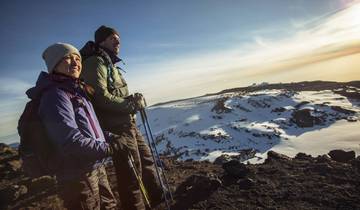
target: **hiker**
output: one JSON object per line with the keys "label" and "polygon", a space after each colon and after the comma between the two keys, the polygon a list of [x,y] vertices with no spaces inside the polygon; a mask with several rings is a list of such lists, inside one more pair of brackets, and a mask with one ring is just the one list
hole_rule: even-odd
{"label": "hiker", "polygon": [[57,43],[50,46],[43,52],[42,56],[46,64],[48,72],[41,72],[35,86],[27,91],[28,96],[32,99],[41,96],[38,113],[45,130],[55,147],[54,155],[58,161],[55,173],[58,184],[59,196],[64,200],[64,206],[68,209],[116,209],[116,201],[110,187],[104,165],[108,157],[113,154],[113,149],[108,142],[110,142],[113,136],[109,133],[104,134],[100,126],[92,106],[86,95],[90,93],[88,87],[78,79],[82,69],[81,56],[78,50],[70,44],[61,43]]}
{"label": "hiker", "polygon": [[[93,104],[101,125],[104,129],[121,136],[124,144],[127,146],[134,159],[136,168],[143,180],[146,189],[149,195],[151,205],[154,206],[160,202],[162,195],[162,191],[160,184],[157,180],[154,162],[148,146],[144,140],[136,125],[135,119],[135,115],[138,110],[144,109],[143,98],[141,94],[137,93],[133,95],[129,94],[128,86],[122,75],[121,69],[115,65],[121,60],[118,56],[120,45],[120,34],[114,29],[103,25],[96,30],[95,35],[95,41],[88,41],[80,51],[83,57],[83,65],[84,69],[80,77],[95,89],[92,99]],[[145,209],[143,199],[139,188],[139,184],[132,174],[126,159],[120,160],[113,158],[114,164],[117,169],[119,195],[122,207],[127,210],[140,209]]]}

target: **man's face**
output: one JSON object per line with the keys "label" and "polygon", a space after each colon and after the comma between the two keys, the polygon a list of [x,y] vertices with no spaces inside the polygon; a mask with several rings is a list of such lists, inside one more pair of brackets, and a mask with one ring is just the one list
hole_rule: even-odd
{"label": "man's face", "polygon": [[69,55],[64,57],[56,66],[54,70],[56,72],[61,73],[74,78],[79,78],[82,68],[81,58],[76,54],[71,54]]}
{"label": "man's face", "polygon": [[104,40],[104,41],[100,43],[100,47],[101,46],[108,49],[109,50],[114,53],[117,54],[119,53],[120,45],[120,38],[117,34],[113,34],[109,36]]}

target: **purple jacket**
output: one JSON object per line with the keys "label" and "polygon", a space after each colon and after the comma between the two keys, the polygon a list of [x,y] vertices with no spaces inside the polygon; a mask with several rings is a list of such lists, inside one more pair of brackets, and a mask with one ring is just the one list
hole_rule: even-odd
{"label": "purple jacket", "polygon": [[[100,126],[92,105],[89,101],[83,90],[79,81],[65,76],[54,74],[49,74],[45,72],[41,72],[36,83],[36,86],[28,90],[27,94],[29,98],[34,98],[42,94],[39,109],[39,115],[51,140],[53,140],[57,148],[57,159],[59,159],[59,168],[56,174],[58,179],[63,180],[67,180],[77,178],[99,166],[104,164],[105,160],[109,155],[110,146],[105,140],[104,134]],[[106,133],[108,138],[110,138],[111,133]]]}

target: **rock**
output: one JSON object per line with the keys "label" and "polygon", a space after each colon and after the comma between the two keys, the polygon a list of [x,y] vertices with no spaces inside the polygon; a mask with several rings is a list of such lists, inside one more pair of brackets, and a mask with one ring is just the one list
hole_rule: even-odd
{"label": "rock", "polygon": [[252,148],[248,149],[245,149],[237,151],[239,152],[239,155],[236,155],[234,158],[239,161],[244,161],[252,158],[255,157],[257,150],[256,150]]}
{"label": "rock", "polygon": [[249,178],[244,178],[246,179],[241,179],[237,181],[238,186],[239,184],[240,189],[249,189],[253,186],[255,185],[255,181]]}
{"label": "rock", "polygon": [[355,152],[353,151],[349,151],[347,152],[343,150],[333,150],[328,153],[332,160],[339,162],[347,163],[348,162],[351,160],[355,159]]}
{"label": "rock", "polygon": [[232,109],[231,108],[226,106],[225,103],[228,99],[228,97],[224,97],[219,99],[211,110],[213,113],[214,111],[218,114],[223,113],[228,113],[232,111]]}
{"label": "rock", "polygon": [[270,112],[284,112],[287,110],[283,107],[278,107],[274,109]]}
{"label": "rock", "polygon": [[226,154],[222,154],[222,155],[215,159],[214,164],[221,165],[232,160],[236,160],[241,162],[252,158],[255,157],[256,151],[256,150],[252,148],[250,149],[246,149],[237,151],[240,153],[237,155],[231,155],[231,156]]}
{"label": "rock", "polygon": [[230,161],[231,159],[232,161],[232,157],[231,156],[226,154],[222,154],[221,156],[217,157],[213,163],[219,165],[223,165],[225,163]]}
{"label": "rock", "polygon": [[16,172],[20,170],[21,168],[21,162],[18,160],[10,160],[12,161],[8,161],[7,164],[7,168],[13,172]]}
{"label": "rock", "polygon": [[267,158],[266,161],[277,160],[291,160],[291,158],[285,155],[281,154],[278,153],[271,150],[271,152],[270,150],[267,154]]}
{"label": "rock", "polygon": [[295,106],[296,109],[298,109],[304,105],[311,103],[307,101],[302,101],[302,102],[296,105]]}
{"label": "rock", "polygon": [[316,158],[316,162],[319,163],[326,163],[331,161],[331,160],[328,155],[320,155]]}
{"label": "rock", "polygon": [[350,162],[352,166],[358,169],[359,171],[360,169],[360,156],[358,156],[358,157]]}
{"label": "rock", "polygon": [[317,165],[311,166],[308,168],[315,172],[321,175],[324,175],[331,174],[331,170],[334,169],[327,163],[318,163]]}
{"label": "rock", "polygon": [[295,159],[302,160],[308,160],[312,159],[312,156],[310,155],[308,155],[304,153],[298,153],[295,157]]}
{"label": "rock", "polygon": [[314,116],[312,113],[314,111],[310,109],[302,109],[300,110],[295,110],[293,111],[291,121],[293,121],[299,127],[312,127],[317,124],[321,124],[323,121],[324,120],[320,117],[318,116]]}
{"label": "rock", "polygon": [[358,117],[354,116],[349,116],[346,118],[348,122],[357,122],[358,121]]}
{"label": "rock", "polygon": [[339,106],[331,106],[332,111],[333,110],[341,113],[351,115],[349,114],[354,114],[357,112],[350,110],[346,109]]}
{"label": "rock", "polygon": [[223,164],[222,166],[226,173],[235,178],[242,178],[246,176],[249,172],[250,171],[246,166],[246,165],[236,160],[232,160],[228,162]]}
{"label": "rock", "polygon": [[17,156],[17,151],[14,149],[3,143],[0,143],[0,161],[7,159],[7,158]]}
{"label": "rock", "polygon": [[[10,203],[17,200],[19,198],[23,195],[27,193],[28,191],[27,187],[23,185],[10,185],[10,186],[0,191],[0,197],[2,201],[3,202]],[[3,203],[0,205],[4,205]]]}
{"label": "rock", "polygon": [[56,183],[56,181],[53,177],[49,176],[44,176],[34,179],[32,179],[30,183],[28,185],[29,191],[33,194],[40,192],[46,191],[55,187]]}
{"label": "rock", "polygon": [[179,186],[176,191],[176,193],[180,193],[180,194],[184,193],[189,194],[195,193],[195,194],[204,192],[208,193],[215,190],[222,185],[222,183],[220,179],[216,176],[212,174],[204,175],[200,175],[194,174],[196,175],[192,175],[181,184]]}

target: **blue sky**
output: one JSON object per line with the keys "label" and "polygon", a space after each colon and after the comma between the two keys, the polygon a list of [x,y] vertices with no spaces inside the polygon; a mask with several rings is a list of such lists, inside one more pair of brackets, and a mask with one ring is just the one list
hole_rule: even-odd
{"label": "blue sky", "polygon": [[[284,63],[279,61],[301,58],[309,63],[310,52],[323,52],[326,47],[334,46],[338,49],[344,49],[345,44],[349,46],[348,41],[359,42],[359,11],[358,1],[330,0],[294,0],[290,1],[276,0],[233,0],[135,1],[22,1],[15,0],[0,2],[0,39],[2,46],[0,53],[0,69],[2,76],[0,80],[0,142],[12,139],[16,136],[16,121],[26,101],[24,91],[34,84],[40,71],[46,69],[40,54],[46,47],[55,42],[68,42],[81,49],[87,40],[92,40],[94,31],[102,24],[117,28],[121,35],[121,44],[120,55],[125,61],[125,75],[132,91],[142,91],[151,103],[194,96],[237,86],[242,86],[262,81],[277,82],[285,82],[303,78],[298,72],[314,71],[307,69],[298,70],[291,75],[280,71],[298,68],[297,62]],[[318,77],[313,79],[324,79],[341,78],[335,74],[331,77],[326,77],[319,71]],[[278,77],[269,77],[276,70]],[[338,56],[326,53],[325,57]],[[343,25],[347,26],[340,29],[337,24]]]}

